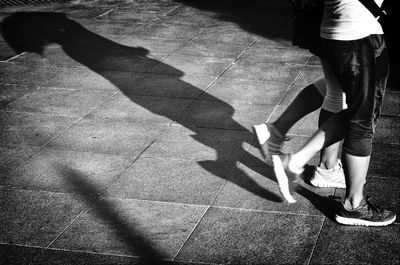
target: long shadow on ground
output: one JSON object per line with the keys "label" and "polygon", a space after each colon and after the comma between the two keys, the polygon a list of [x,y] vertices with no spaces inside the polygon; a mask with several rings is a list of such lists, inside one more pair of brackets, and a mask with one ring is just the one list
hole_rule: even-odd
{"label": "long shadow on ground", "polygon": [[[156,65],[164,69],[169,75],[159,75],[159,82],[171,83],[177,87],[183,87],[191,94],[201,94],[205,92],[180,79],[185,73],[148,56],[148,51],[141,47],[130,47],[121,45],[89,31],[73,20],[66,18],[65,14],[59,13],[31,12],[20,12],[12,15],[3,20],[1,27],[3,37],[12,48],[18,53],[26,51],[42,54],[46,45],[50,43],[58,43],[68,56],[106,78],[114,84],[133,102],[158,115],[167,117],[171,120],[176,120],[176,114],[168,113],[158,107],[156,97],[153,102],[151,97],[141,97],[129,94],[128,88],[121,84],[121,71],[130,72],[134,69],[149,70]],[[246,142],[250,144],[253,140],[253,134],[233,119],[234,108],[228,104],[208,94],[208,96],[215,104],[215,111],[219,113],[219,118],[224,121],[237,131],[243,132],[242,138],[237,141],[228,141],[223,145],[208,134],[206,129],[195,126],[196,113],[179,121],[180,124],[194,132],[193,138],[203,144],[215,150],[218,159],[214,161],[202,161],[198,163],[213,174],[229,181],[236,181],[235,184],[265,199],[277,202],[281,201],[280,197],[262,187],[250,178],[238,180],[215,170],[209,163],[224,163],[229,168],[236,168],[236,161],[229,161],[227,151],[232,150],[243,151],[242,143]],[[247,152],[248,161],[260,160]],[[250,165],[245,165],[255,171],[261,170]],[[272,174],[267,176],[273,180]]]}
{"label": "long shadow on ground", "polygon": [[[1,24],[2,35],[9,45],[18,53],[26,51],[42,54],[46,45],[50,43],[58,43],[68,56],[101,75],[117,86],[131,101],[154,113],[176,121],[176,116],[165,112],[157,107],[157,103],[147,96],[147,100],[128,93],[126,86],[121,85],[120,75],[121,71],[131,72],[135,69],[144,69],[149,70],[155,65],[160,66],[169,73],[165,78],[170,78],[164,82],[171,82],[171,77],[175,86],[184,87],[194,94],[201,95],[204,91],[181,80],[184,73],[149,56],[148,51],[141,47],[129,47],[118,44],[89,31],[76,22],[59,13],[21,12],[7,17]],[[215,150],[217,157],[216,161],[198,162],[201,166],[213,174],[227,180],[260,197],[270,201],[280,202],[281,198],[276,194],[266,189],[253,180],[244,173],[242,179],[232,178],[230,174],[223,174],[214,167],[209,167],[210,163],[224,163],[229,168],[236,168],[237,161],[229,161],[225,159],[227,150],[234,150],[243,151],[242,143],[252,144],[253,136],[251,132],[233,119],[234,108],[228,104],[208,94],[210,99],[217,103],[219,118],[232,126],[235,130],[243,133],[241,140],[226,142],[229,146],[225,146],[206,133],[204,128],[195,127],[196,114],[177,121],[183,126],[194,132],[193,138],[199,142]],[[302,194],[316,205],[325,204],[325,199],[315,194],[311,196],[309,192],[303,190]],[[267,175],[252,163],[243,165],[275,181],[272,173]],[[105,209],[98,209],[103,213],[108,213],[111,217],[100,214],[104,219],[113,218],[114,214],[111,208],[107,206]],[[255,161],[260,160],[247,152],[246,154],[250,158],[245,161]],[[143,252],[143,256],[153,255],[150,249],[150,253]],[[159,76],[161,84],[163,74]]]}

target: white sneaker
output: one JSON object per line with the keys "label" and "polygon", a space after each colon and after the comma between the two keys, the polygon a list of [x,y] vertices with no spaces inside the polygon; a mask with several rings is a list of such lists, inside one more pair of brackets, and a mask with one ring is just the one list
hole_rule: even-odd
{"label": "white sneaker", "polygon": [[290,155],[284,154],[280,155],[272,155],[272,159],[274,171],[277,181],[280,193],[288,203],[295,203],[296,201],[292,196],[290,192],[290,185],[293,180],[300,174],[303,172],[303,169],[299,169],[298,172],[295,172],[289,168],[290,159]]}
{"label": "white sneaker", "polygon": [[314,174],[310,181],[311,184],[316,187],[323,187],[342,188],[346,188],[345,178],[344,175],[342,163],[339,159],[338,162],[336,166],[332,169],[323,169],[317,166],[315,169]]}

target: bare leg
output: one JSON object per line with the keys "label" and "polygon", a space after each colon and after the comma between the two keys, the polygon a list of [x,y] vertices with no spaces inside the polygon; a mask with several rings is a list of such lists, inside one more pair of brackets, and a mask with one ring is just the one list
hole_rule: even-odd
{"label": "bare leg", "polygon": [[370,156],[362,157],[350,155],[344,152],[343,153],[343,163],[345,175],[346,185],[346,194],[344,202],[345,209],[353,209],[357,208],[364,197],[363,191],[370,160]]}
{"label": "bare leg", "polygon": [[[326,86],[324,80],[321,79],[316,82],[324,82],[317,86],[313,84],[309,85],[302,90],[286,109],[275,122],[273,122],[274,127],[284,136],[294,124],[298,121],[305,116],[321,107],[326,91]],[[319,91],[323,89],[325,91]]]}

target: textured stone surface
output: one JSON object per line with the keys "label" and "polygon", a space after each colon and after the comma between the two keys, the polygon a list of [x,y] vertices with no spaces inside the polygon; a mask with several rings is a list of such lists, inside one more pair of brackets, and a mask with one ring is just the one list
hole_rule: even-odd
{"label": "textured stone surface", "polygon": [[90,210],[82,214],[51,246],[56,248],[114,254],[121,254],[145,257],[162,257],[171,259],[180,249],[190,234],[205,212],[206,208],[202,206],[196,206],[129,200],[121,200],[114,199],[110,200],[91,201]]}
{"label": "textured stone surface", "polygon": [[[4,186],[15,187],[21,187],[30,189],[68,192],[73,192],[80,188],[75,185],[81,181],[88,182],[99,190],[103,190],[114,180],[132,164],[132,159],[123,156],[99,154],[95,153],[60,150],[44,150],[34,156],[19,167],[10,175],[1,179],[0,183]],[[75,178],[73,175],[64,173],[66,167],[75,170],[81,174],[82,180]]]}
{"label": "textured stone surface", "polygon": [[[315,188],[307,184],[319,159],[318,153],[309,162],[305,172],[290,186],[297,203],[291,204],[282,201],[272,168],[264,162],[251,125],[276,120],[304,87],[323,75],[319,59],[306,50],[292,46],[292,2],[288,0],[217,1],[129,0],[76,0],[53,3],[1,7],[0,21],[18,11],[36,12],[35,19],[22,22],[24,27],[12,26],[14,36],[26,38],[22,41],[28,50],[38,51],[43,44],[43,54],[20,51],[16,57],[7,36],[0,37],[0,264],[11,264],[214,264],[399,264],[399,221],[386,228],[347,227],[334,223],[333,216],[345,194],[345,189]],[[365,192],[379,205],[399,213],[399,110],[398,65],[392,64],[382,115],[377,127]],[[287,134],[292,139],[284,143],[282,152],[293,153],[300,149],[317,127],[318,110],[298,122]],[[42,16],[53,16],[57,11],[68,17],[51,23],[41,20]]]}
{"label": "textured stone surface", "polygon": [[75,217],[84,209],[84,204],[72,196],[67,194],[40,192],[25,190],[1,188],[0,201],[1,199],[0,218],[2,225],[0,228],[0,241],[4,243],[12,244],[38,246],[45,247],[49,245],[63,230],[68,225],[73,222]]}
{"label": "textured stone surface", "polygon": [[317,240],[316,233],[321,227],[323,218],[314,216],[292,215],[285,215],[267,212],[237,211],[230,209],[211,208],[208,212],[180,253],[177,258],[179,260],[197,261],[219,263],[249,264],[264,263],[306,263],[313,251],[313,246]]}
{"label": "textured stone surface", "polygon": [[231,177],[234,167],[233,165],[221,164],[212,161],[199,163],[199,162],[164,159],[144,158],[138,160],[114,182],[110,185],[105,194],[109,196],[122,198],[141,199],[157,201],[164,201],[185,203],[206,205],[210,205],[227,181],[231,181]]}

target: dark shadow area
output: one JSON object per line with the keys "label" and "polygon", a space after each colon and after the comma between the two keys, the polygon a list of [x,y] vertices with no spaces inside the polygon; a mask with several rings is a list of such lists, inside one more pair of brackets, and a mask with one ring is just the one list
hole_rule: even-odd
{"label": "dark shadow area", "polygon": [[[276,41],[287,41],[291,44],[293,28],[292,4],[292,0],[250,0],[246,1],[234,0],[184,0],[175,0],[175,1],[200,10],[215,12],[217,19],[235,23],[245,30]],[[390,73],[388,81],[388,90],[400,91],[400,64],[394,62],[390,62]]]}
{"label": "dark shadow area", "polygon": [[292,0],[249,0],[245,1],[233,0],[174,0],[177,2],[201,10],[214,12],[217,19],[224,21],[233,22],[245,30],[273,40],[285,40],[291,43],[292,35]]}
{"label": "dark shadow area", "polygon": [[335,213],[337,213],[340,206],[341,201],[340,203],[341,198],[332,195],[327,197],[322,196],[295,182],[293,184],[293,188],[297,193],[305,198],[310,201],[312,205],[324,215],[332,221],[335,222]]}
{"label": "dark shadow area", "polygon": [[98,194],[101,192],[96,187],[85,181],[85,177],[81,175],[81,173],[67,166],[60,165],[56,165],[57,170],[59,171],[65,182],[73,187],[77,194],[90,208],[100,219],[107,223],[118,238],[122,239],[130,252],[136,256],[141,257],[141,260],[134,264],[156,264],[154,265],[170,264],[162,260],[165,256],[155,248],[153,243],[148,240],[139,230],[134,223],[134,220],[129,219],[129,222],[122,217],[116,210],[116,206],[111,202],[104,200],[102,200],[90,194]]}
{"label": "dark shadow area", "polygon": [[[42,54],[47,44],[54,43],[61,45],[65,53],[73,59],[104,77],[114,84],[133,102],[160,116],[164,116],[172,120],[176,120],[177,114],[165,112],[163,108],[158,107],[156,97],[142,97],[132,94],[129,88],[122,85],[121,72],[133,72],[137,71],[146,72],[156,65],[169,74],[159,75],[159,83],[167,83],[177,87],[185,87],[185,93],[199,95],[205,92],[180,79],[184,73],[149,56],[148,52],[145,48],[124,46],[109,40],[86,29],[78,23],[68,18],[63,13],[31,12],[20,12],[9,16],[1,24],[1,32],[3,37],[12,48],[18,52],[28,51]],[[253,134],[247,129],[233,119],[234,108],[228,104],[208,94],[208,97],[215,103],[209,111],[218,113],[218,118],[223,121],[236,131],[243,133],[243,140],[226,142],[228,146],[222,144],[202,128],[197,127],[198,113],[191,113],[178,123],[194,132],[193,139],[215,150],[218,159],[207,163],[198,162],[201,166],[215,175],[232,182],[262,198],[277,202],[282,201],[278,195],[265,189],[249,177],[244,181],[233,178],[226,174],[218,173],[215,167],[204,167],[213,163],[223,163],[229,168],[236,167],[237,161],[229,161],[226,157],[228,152],[232,150],[243,150],[242,143],[246,142],[251,144],[253,140]],[[259,168],[252,166],[254,164],[244,164],[248,167],[262,174]],[[247,152],[248,161],[260,160]],[[275,177],[272,175],[267,177],[275,181]]]}

